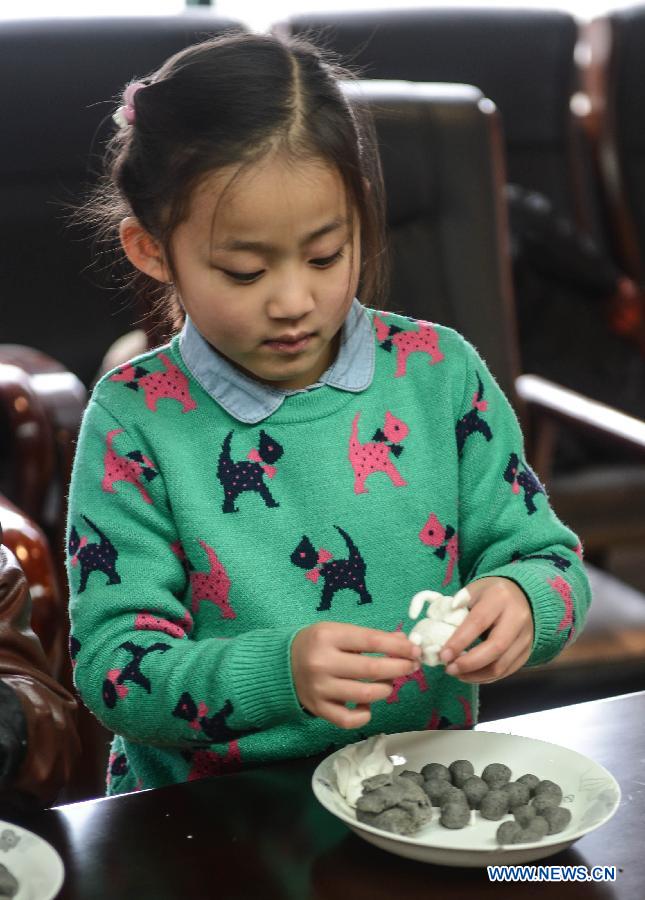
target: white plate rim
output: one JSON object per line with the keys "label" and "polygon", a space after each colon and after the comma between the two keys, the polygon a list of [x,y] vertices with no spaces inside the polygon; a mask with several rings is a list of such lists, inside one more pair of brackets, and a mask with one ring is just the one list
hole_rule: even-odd
{"label": "white plate rim", "polygon": [[12,867],[12,857],[17,851],[15,847],[7,850],[0,850],[0,861],[18,878],[20,887],[13,900],[20,900],[24,897],[30,900],[54,900],[63,885],[65,877],[65,869],[63,861],[57,850],[46,840],[37,834],[23,827],[11,822],[0,820],[0,835],[6,830],[11,830],[22,840],[34,846],[29,848],[31,853],[35,848],[47,860],[47,864],[52,868],[52,872],[47,874],[50,879],[44,892],[34,894],[34,885],[26,882],[23,873],[16,873]]}

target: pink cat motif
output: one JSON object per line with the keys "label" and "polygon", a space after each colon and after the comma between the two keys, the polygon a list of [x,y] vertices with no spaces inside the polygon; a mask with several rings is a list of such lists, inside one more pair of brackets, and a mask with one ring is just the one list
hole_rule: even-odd
{"label": "pink cat motif", "polygon": [[242,762],[241,754],[237,739],[229,743],[226,753],[222,755],[210,750],[197,750],[194,755],[191,767],[188,776],[188,782],[206,777],[236,772],[241,768]]}
{"label": "pink cat motif", "polygon": [[376,432],[374,440],[364,443],[360,442],[358,432],[358,423],[360,416],[360,412],[356,414],[353,420],[349,446],[349,459],[353,469],[355,478],[354,490],[355,494],[368,493],[365,483],[366,479],[375,472],[383,472],[389,476],[393,484],[397,487],[408,485],[395,467],[391,458],[392,454],[399,456],[403,449],[397,442],[405,439],[409,432],[409,428],[402,420],[398,419],[389,412],[386,412],[384,427]]}
{"label": "pink cat motif", "polygon": [[167,355],[160,352],[158,358],[164,363],[165,371],[149,372],[140,365],[135,366],[129,363],[124,366],[115,374],[110,377],[109,381],[123,382],[133,389],[143,388],[145,395],[145,401],[147,408],[154,412],[157,412],[157,404],[160,399],[174,399],[182,404],[182,412],[187,412],[195,409],[197,405],[190,395],[188,378],[170,359]]}
{"label": "pink cat motif", "polygon": [[554,588],[563,600],[565,611],[564,615],[558,626],[558,633],[566,629],[570,629],[569,635],[567,639],[567,643],[571,642],[575,635],[575,619],[571,586],[562,576],[558,576],[553,579],[547,579],[548,583]]}
{"label": "pink cat motif", "polygon": [[190,572],[190,582],[192,594],[192,608],[194,615],[198,610],[201,602],[207,600],[215,604],[220,610],[222,617],[226,619],[236,619],[236,614],[229,602],[229,595],[231,582],[229,577],[213,548],[200,539],[199,542],[206,553],[210,564],[210,570],[206,572]]}
{"label": "pink cat motif", "polygon": [[115,493],[114,483],[118,481],[124,481],[134,485],[146,503],[152,504],[152,499],[141,482],[142,476],[149,481],[158,474],[151,460],[138,451],[134,451],[126,456],[121,456],[114,450],[113,443],[116,436],[123,433],[123,429],[115,429],[107,433],[106,440],[106,453],[104,459],[104,476],[102,482],[102,487],[105,492]]}
{"label": "pink cat motif", "polygon": [[417,320],[418,330],[404,330],[396,326],[390,326],[377,316],[373,316],[378,340],[383,348],[389,351],[394,347],[397,352],[397,359],[395,377],[401,377],[406,374],[408,358],[411,353],[424,352],[430,357],[429,364],[433,365],[444,360],[444,355],[439,346],[439,337],[435,328],[431,323]]}
{"label": "pink cat motif", "polygon": [[432,512],[419,534],[420,540],[427,545],[435,548],[435,555],[443,560],[447,555],[448,561],[442,587],[448,585],[452,579],[455,566],[459,557],[458,536],[454,528],[449,525],[444,526]]}
{"label": "pink cat motif", "polygon": [[186,636],[192,629],[193,625],[193,621],[190,613],[186,612],[182,619],[173,621],[156,616],[146,611],[137,614],[134,627],[138,630],[160,631],[172,637],[180,639]]}

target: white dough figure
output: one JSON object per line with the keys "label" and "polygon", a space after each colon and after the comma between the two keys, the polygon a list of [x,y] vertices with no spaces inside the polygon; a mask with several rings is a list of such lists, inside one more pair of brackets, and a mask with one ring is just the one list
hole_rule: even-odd
{"label": "white dough figure", "polygon": [[417,619],[423,610],[424,604],[428,602],[427,615],[414,625],[409,634],[409,639],[422,648],[422,661],[430,667],[440,664],[439,653],[456,629],[467,616],[471,598],[466,588],[462,588],[453,596],[447,596],[433,590],[425,590],[415,594],[410,603],[409,614],[410,619]]}
{"label": "white dough figure", "polygon": [[350,745],[339,752],[334,760],[333,766],[336,777],[338,791],[346,800],[349,805],[354,807],[363,790],[362,785],[363,780],[377,774],[391,773],[395,767],[386,753],[385,744],[386,738],[385,734],[380,734],[358,743]]}

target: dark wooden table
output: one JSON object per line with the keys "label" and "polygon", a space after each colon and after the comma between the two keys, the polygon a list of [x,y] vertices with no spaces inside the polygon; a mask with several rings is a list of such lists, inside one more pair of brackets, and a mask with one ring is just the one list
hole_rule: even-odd
{"label": "dark wooden table", "polygon": [[621,784],[622,804],[613,819],[566,851],[539,862],[559,866],[617,866],[616,882],[490,883],[485,869],[460,869],[423,864],[394,856],[365,843],[320,806],[309,789],[315,762],[307,760],[140,793],[65,806],[13,820],[45,838],[60,852],[66,866],[66,879],[59,900],[228,900],[233,897],[254,900],[414,900],[439,895],[445,898],[534,897],[571,900],[605,898],[640,900],[645,892],[645,692],[481,724],[480,730],[509,732],[551,741],[585,753],[609,769]]}

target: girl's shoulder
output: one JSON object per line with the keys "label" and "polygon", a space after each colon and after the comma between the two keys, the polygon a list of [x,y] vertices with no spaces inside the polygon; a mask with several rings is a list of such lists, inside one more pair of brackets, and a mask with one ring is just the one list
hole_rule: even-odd
{"label": "girl's shoulder", "polygon": [[174,393],[179,395],[187,391],[186,376],[179,364],[180,358],[174,347],[175,339],[167,343],[141,353],[114,367],[101,376],[93,388],[91,400],[109,408],[115,405],[121,409],[140,396],[153,402],[155,396],[170,396]]}
{"label": "girl's shoulder", "polygon": [[474,349],[465,337],[453,328],[436,322],[391,311],[366,308],[366,312],[372,323],[377,344],[386,349],[390,349],[400,344],[409,344],[415,341],[430,350],[435,346],[437,355],[441,354],[443,358],[463,363]]}
{"label": "girl's shoulder", "polygon": [[177,366],[175,362],[172,341],[168,343],[136,355],[116,365],[103,374],[94,385],[93,394],[113,391],[112,384],[121,383],[132,385],[161,367]]}

